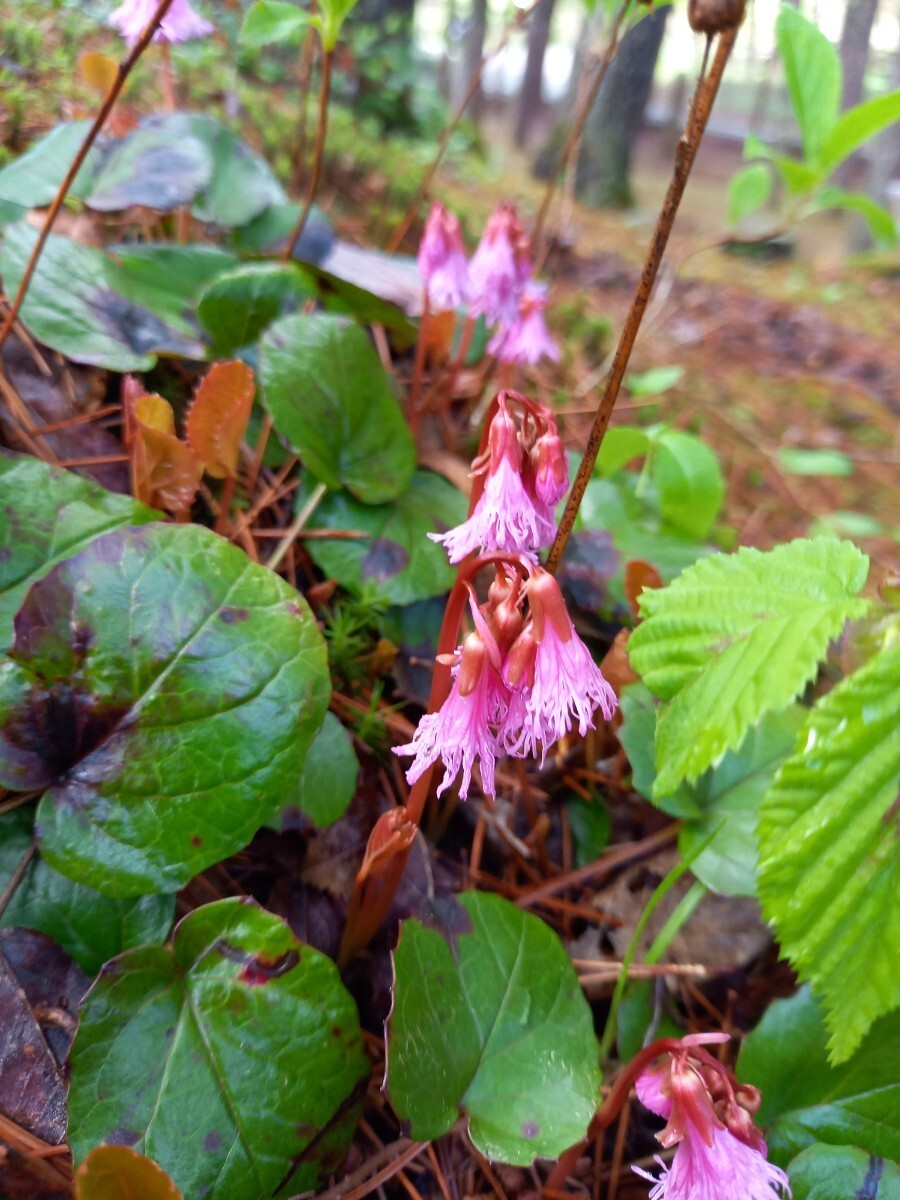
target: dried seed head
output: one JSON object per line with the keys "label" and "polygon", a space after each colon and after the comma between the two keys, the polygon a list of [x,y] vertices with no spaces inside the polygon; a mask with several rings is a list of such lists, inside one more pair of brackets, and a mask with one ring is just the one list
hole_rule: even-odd
{"label": "dried seed head", "polygon": [[745,0],[690,0],[688,11],[688,19],[692,29],[696,32],[711,35],[735,28],[743,21],[745,9]]}

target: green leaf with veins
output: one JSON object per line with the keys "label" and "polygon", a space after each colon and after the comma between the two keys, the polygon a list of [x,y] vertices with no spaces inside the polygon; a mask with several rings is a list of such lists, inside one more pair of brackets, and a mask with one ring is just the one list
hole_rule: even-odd
{"label": "green leaf with veins", "polygon": [[303,598],[285,582],[206,529],[196,526],[153,525],[105,534],[33,585],[16,619],[16,639],[9,658],[0,668],[0,785],[16,790],[47,789],[37,811],[41,852],[56,869],[107,894],[120,897],[174,890],[207,866],[240,849],[281,808],[287,786],[299,775],[306,749],[322,722],[330,688],[324,642]]}
{"label": "green leaf with veins", "polygon": [[793,1200],[847,1200],[852,1197],[860,1200],[900,1200],[900,1168],[897,1164],[853,1147],[829,1145],[818,1143],[803,1151],[789,1164],[788,1171]]}
{"label": "green leaf with veins", "polygon": [[409,487],[417,458],[412,438],[388,376],[364,330],[348,319],[324,314],[287,316],[269,327],[261,342],[261,372],[266,406],[277,429],[301,456],[314,475],[331,489],[345,487],[365,504],[379,504],[398,496]]}
{"label": "green leaf with veins", "polygon": [[284,922],[247,900],[227,899],[193,911],[177,926],[171,946],[129,950],[106,967],[82,1004],[77,1035],[70,1054],[69,1140],[77,1163],[100,1141],[131,1145],[163,1166],[186,1197],[208,1196],[220,1200],[268,1200],[290,1175],[290,1193],[315,1189],[323,1175],[339,1166],[350,1140],[354,1091],[369,1074],[356,1008],[333,963],[313,948],[299,943]]}
{"label": "green leaf with veins", "polygon": [[5,652],[13,640],[13,618],[31,584],[60,560],[75,554],[96,536],[122,526],[143,524],[158,517],[155,511],[127,497],[114,494],[73,473],[53,467],[35,458],[0,452],[0,492],[6,500],[0,507],[0,651]]}
{"label": "green leaf with veins", "polygon": [[427,537],[429,532],[443,532],[466,519],[466,498],[442,477],[427,471],[416,471],[408,489],[396,499],[380,505],[362,504],[345,491],[327,494],[316,510],[314,524],[325,529],[356,531],[370,536],[364,538],[316,539],[308,543],[309,553],[319,567],[346,588],[358,594],[374,586],[387,604],[404,605],[446,593],[453,585],[457,570],[448,563],[445,549]]}
{"label": "green leaf with veins", "polygon": [[318,296],[318,290],[314,277],[296,263],[248,263],[216,278],[205,290],[199,300],[198,313],[201,322],[214,338],[214,355],[225,358],[256,341],[260,335],[283,311],[286,305],[298,308],[300,299]]}
{"label": "green leaf with veins", "polygon": [[[40,931],[52,938],[90,975],[96,975],[104,963],[125,949],[164,942],[171,928],[175,904],[175,895],[149,895],[123,900],[112,899],[57,872],[39,856],[29,865],[0,920],[1,926],[17,926]],[[4,889],[34,838],[33,813],[23,808],[0,816],[0,893]]]}
{"label": "green leaf with veins", "polygon": [[766,712],[783,710],[814,677],[831,639],[839,635],[846,621],[865,615],[870,602],[857,596],[867,576],[868,560],[853,544],[821,538],[810,541],[799,539],[766,552],[744,547],[733,555],[717,555],[697,562],[663,590],[645,590],[639,602],[644,619],[629,639],[629,660],[651,691],[666,701],[659,714],[656,742],[657,777],[653,795],[666,796],[683,780],[695,780],[727,751],[737,749],[746,733]]}
{"label": "green leaf with veins", "polygon": [[394,956],[393,1005],[387,1028],[387,1088],[394,1109],[418,1140],[434,1139],[451,1130],[460,1110],[467,1114],[470,1134],[478,1150],[490,1159],[527,1166],[536,1156],[554,1158],[582,1138],[598,1103],[601,1077],[591,1015],[570,960],[557,936],[542,921],[494,894],[467,892],[450,901],[434,902],[434,921],[405,920]]}
{"label": "green leaf with veins", "polygon": [[841,87],[841,63],[836,49],[816,25],[790,6],[782,4],[776,23],[776,38],[784,69],[792,106],[802,135],[805,158],[815,164],[835,127],[839,112]]}
{"label": "green leaf with veins", "polygon": [[794,755],[782,766],[761,807],[759,825],[759,894],[765,916],[773,923],[781,945],[802,978],[810,980],[823,1002],[830,1035],[829,1050],[834,1063],[848,1060],[875,1019],[900,1006],[900,978],[894,956],[884,948],[900,946],[900,860],[897,843],[897,793],[900,776],[900,736],[896,725],[900,706],[900,646],[884,649],[815,704],[799,734]]}

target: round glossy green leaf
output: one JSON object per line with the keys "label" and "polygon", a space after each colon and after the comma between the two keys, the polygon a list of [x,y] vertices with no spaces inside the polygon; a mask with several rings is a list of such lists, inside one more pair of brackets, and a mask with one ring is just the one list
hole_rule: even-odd
{"label": "round glossy green leaf", "polygon": [[[22,308],[22,321],[37,339],[75,361],[119,371],[144,371],[153,366],[159,354],[201,359],[206,353],[202,342],[184,331],[183,324],[170,321],[163,305],[148,307],[146,295],[139,302],[131,294],[128,277],[106,252],[53,234],[47,240]],[[18,286],[39,233],[29,225],[21,222],[6,229],[0,263],[5,288],[13,295]]]}
{"label": "round glossy green leaf", "polygon": [[791,1162],[788,1171],[793,1200],[900,1200],[900,1167],[895,1163],[852,1147],[817,1144],[803,1151]]}
{"label": "round glossy green leaf", "polygon": [[4,453],[0,454],[0,631],[0,650],[5,651],[12,642],[13,632],[12,622],[29,586],[55,563],[74,554],[94,537],[124,525],[139,525],[155,518],[154,511],[128,497],[111,493],[73,473],[55,468],[33,457]]}
{"label": "round glossy green leaf", "polygon": [[210,285],[200,298],[198,315],[205,328],[213,335],[215,354],[225,357],[250,344],[282,313],[287,302],[317,295],[317,287],[310,275],[297,265],[281,263],[251,263],[221,276]]}
{"label": "round glossy green leaf", "polygon": [[765,1133],[771,1158],[785,1168],[794,1156],[817,1141],[837,1145],[854,1145],[887,1158],[900,1159],[900,1081],[896,1067],[900,1057],[900,1009],[878,1020],[850,1060],[836,1067],[829,1066],[826,1053],[827,1033],[820,1005],[807,986],[790,999],[775,1001],[743,1045],[738,1064],[738,1078],[761,1089],[763,1098],[757,1121]]}
{"label": "round glossy green leaf", "polygon": [[298,807],[319,827],[330,825],[340,818],[346,810],[354,793],[359,773],[359,763],[350,737],[339,720],[329,712],[310,746],[297,784],[288,792],[286,804]]}
{"label": "round glossy green leaf", "polygon": [[345,487],[365,504],[378,504],[399,496],[408,487],[414,471],[416,454],[413,441],[388,377],[365,331],[349,319],[325,314],[287,316],[270,327],[261,342],[261,375],[265,391],[265,403],[279,432],[284,435],[318,479],[334,490]]}
{"label": "round glossy green leaf", "polygon": [[713,450],[698,438],[678,430],[665,430],[656,441],[653,459],[653,474],[657,489],[661,517],[676,530],[690,537],[701,539],[706,538],[720,510],[725,491],[725,483],[717,456]]}
{"label": "round glossy green leaf", "polygon": [[[9,163],[0,172],[0,199],[30,208],[48,206],[55,197],[59,187],[91,127],[88,120],[60,123],[44,136],[33,143],[26,152]],[[102,159],[102,150],[94,147],[70,189],[72,196],[82,196],[89,189],[92,176]]]}
{"label": "round glossy green leaf", "polygon": [[77,1163],[100,1141],[129,1145],[158,1163],[187,1197],[207,1196],[219,1200],[269,1200],[297,1160],[303,1159],[284,1195],[316,1187],[322,1167],[322,1147],[367,1071],[356,1008],[330,959],[297,941],[284,922],[247,901],[229,899],[197,909],[178,924],[172,946],[134,949],[107,965],[81,1006],[78,1032],[70,1055],[69,1140]]}
{"label": "round glossy green leaf", "polygon": [[[169,933],[174,915],[174,895],[150,895],[124,900],[116,900],[60,874],[39,856],[33,859],[0,919],[0,926],[16,926],[40,931],[52,938],[90,975],[96,975],[104,963],[127,948],[164,942]],[[0,817],[0,893],[5,887],[34,839],[32,811],[19,809]]]}
{"label": "round glossy green leaf", "polygon": [[379,505],[362,504],[345,491],[328,494],[317,508],[314,519],[316,526],[337,530],[354,530],[371,535],[367,538],[326,540],[316,539],[308,542],[308,549],[316,564],[345,588],[357,592],[374,587],[388,604],[404,605],[448,592],[457,573],[448,563],[445,550],[426,536],[430,532],[443,532],[465,520],[467,503],[460,492],[440,476],[426,471],[417,471],[407,491],[395,500]]}
{"label": "round glossy green leaf", "polygon": [[387,1029],[387,1086],[394,1109],[410,1126],[414,1139],[436,1139],[452,1127],[460,1110],[467,1114],[472,1142],[489,1158],[518,1165],[530,1164],[536,1156],[554,1158],[582,1138],[597,1106],[601,1079],[598,1050],[591,1014],[570,961],[557,937],[541,920],[495,895],[469,892],[435,906],[435,920],[426,925],[418,920],[404,921],[394,959],[393,1006]]}
{"label": "round glossy green leaf", "polygon": [[34,584],[16,618],[16,640],[9,660],[0,667],[0,783],[16,790],[47,788],[37,814],[42,853],[56,869],[111,896],[172,891],[205,867],[242,847],[278,810],[325,712],[329,686],[324,642],[304,600],[289,585],[216,535],[198,526],[152,525],[105,535]]}

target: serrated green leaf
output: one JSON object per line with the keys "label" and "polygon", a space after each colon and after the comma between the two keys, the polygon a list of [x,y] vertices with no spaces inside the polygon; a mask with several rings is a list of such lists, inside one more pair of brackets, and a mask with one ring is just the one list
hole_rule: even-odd
{"label": "serrated green leaf", "polygon": [[227,357],[256,341],[260,335],[284,310],[286,306],[302,297],[315,297],[318,291],[315,281],[308,271],[293,263],[251,263],[219,276],[208,286],[199,299],[198,314],[203,326],[213,335],[213,349],[215,357]]}
{"label": "serrated green leaf", "polygon": [[900,119],[900,89],[883,96],[879,96],[858,105],[841,114],[821,149],[818,162],[823,172],[830,173],[865,142],[887,127]]}
{"label": "serrated green leaf", "polygon": [[416,455],[413,441],[388,377],[364,330],[349,319],[323,314],[284,317],[269,328],[261,342],[261,376],[265,391],[265,403],[276,427],[303,458],[310,470],[331,489],[345,487],[365,504],[379,504],[401,495],[411,483]]}
{"label": "serrated green leaf", "polygon": [[332,824],[344,814],[354,793],[359,773],[359,763],[354,750],[352,740],[340,721],[330,711],[309,747],[298,782],[287,792],[286,805],[299,807],[318,828]]}
{"label": "serrated green leaf", "polygon": [[748,215],[766,203],[771,194],[773,181],[772,172],[765,164],[757,163],[742,168],[733,175],[729,183],[728,194],[728,223],[735,227]]}
{"label": "serrated green leaf", "polygon": [[311,947],[299,944],[284,922],[247,901],[229,899],[195,910],[177,926],[172,946],[127,951],[105,969],[82,1004],[78,1031],[70,1054],[69,1141],[77,1163],[100,1141],[123,1141],[158,1162],[187,1197],[213,1196],[218,1200],[270,1200],[297,1160],[302,1161],[289,1186],[295,1192],[317,1187],[324,1147],[319,1141],[368,1070],[356,1009],[332,962]]}
{"label": "serrated green leaf", "polygon": [[0,672],[0,783],[15,790],[48,789],[38,807],[41,853],[56,869],[107,894],[120,897],[173,890],[208,865],[243,847],[259,826],[276,815],[323,717],[329,691],[325,645],[305,601],[285,582],[200,526],[151,525],[108,533],[56,567],[31,588],[17,616],[15,645]]}
{"label": "serrated green leaf", "polygon": [[114,494],[73,473],[52,467],[40,460],[27,456],[12,455],[5,451],[0,454],[0,580],[0,651],[5,653],[13,639],[13,618],[31,584],[60,560],[75,554],[96,536],[125,525],[139,525],[157,518],[159,514],[129,497]]}
{"label": "serrated green leaf", "polygon": [[796,9],[784,3],[780,9],[776,23],[776,37],[793,109],[802,135],[805,157],[810,160],[816,160],[835,126],[838,117],[841,87],[841,66],[837,51],[825,35]]}
{"label": "serrated green leaf", "polygon": [[[128,900],[115,900],[59,874],[39,857],[32,861],[0,919],[0,926],[17,926],[40,931],[51,937],[90,975],[96,975],[104,963],[125,949],[164,942],[169,933],[174,915],[174,895],[150,895]],[[32,811],[18,809],[0,817],[0,893],[8,882],[34,837]]]}
{"label": "serrated green leaf", "polygon": [[640,601],[643,620],[629,640],[629,660],[651,690],[666,701],[659,716],[656,745],[657,777],[653,795],[665,796],[684,779],[693,780],[731,749],[737,749],[747,731],[767,712],[783,710],[813,677],[831,639],[837,637],[847,620],[864,615],[869,603],[856,597],[865,581],[869,560],[850,542],[798,540],[765,553],[749,548],[699,561],[663,590],[645,590]]}
{"label": "serrated green leaf", "polygon": [[257,0],[246,12],[239,36],[240,43],[253,48],[275,43],[287,45],[299,43],[310,22],[310,14],[298,6],[285,0]]}
{"label": "serrated green leaf", "polygon": [[470,892],[436,906],[434,923],[405,920],[394,956],[393,1006],[387,1029],[388,1064],[387,1086],[395,1112],[411,1125],[412,1136],[423,1140],[437,1138],[451,1129],[460,1109],[467,1114],[472,1142],[490,1159],[526,1166],[537,1156],[556,1157],[583,1136],[599,1099],[600,1072],[591,1016],[571,963],[556,935],[539,919],[495,895]]}
{"label": "serrated green leaf", "polygon": [[815,704],[799,737],[796,752],[781,768],[761,807],[759,827],[759,893],[765,914],[775,927],[782,947],[802,977],[810,980],[824,1001],[832,1061],[843,1062],[852,1054],[875,1019],[900,1005],[900,975],[885,948],[900,945],[900,882],[895,805],[900,774],[900,742],[896,719],[900,709],[900,647],[886,649]]}
{"label": "serrated green leaf", "polygon": [[847,1200],[851,1198],[867,1200],[900,1200],[900,1168],[897,1164],[852,1147],[817,1144],[801,1152],[789,1165],[788,1174],[792,1191],[792,1200]]}
{"label": "serrated green leaf", "polygon": [[[818,1001],[807,986],[789,1000],[776,1000],[769,1008],[757,1028],[746,1038],[737,1066],[738,1078],[761,1089],[762,1105],[756,1118],[766,1137],[771,1159],[785,1168],[796,1154],[817,1142],[839,1145],[857,1145],[870,1153],[900,1159],[900,1087],[896,1067],[900,1053],[900,1013],[896,1012],[879,1020],[849,1061],[835,1068],[828,1065],[825,1049],[826,1031]],[[847,974],[849,989],[856,982]]]}
{"label": "serrated green leaf", "polygon": [[426,536],[431,532],[443,532],[465,520],[466,504],[464,496],[442,477],[427,471],[416,471],[407,490],[395,500],[379,505],[362,504],[345,491],[328,494],[316,509],[315,522],[320,528],[367,533],[370,537],[354,539],[316,539],[308,542],[308,552],[319,567],[350,591],[359,592],[375,586],[379,595],[389,604],[404,605],[446,593],[453,585],[457,570],[448,563],[444,549]]}
{"label": "serrated green leaf", "polygon": [[706,538],[719,513],[725,492],[725,484],[718,458],[713,450],[698,438],[678,430],[663,430],[655,441],[652,465],[662,519],[679,532],[699,540]]}

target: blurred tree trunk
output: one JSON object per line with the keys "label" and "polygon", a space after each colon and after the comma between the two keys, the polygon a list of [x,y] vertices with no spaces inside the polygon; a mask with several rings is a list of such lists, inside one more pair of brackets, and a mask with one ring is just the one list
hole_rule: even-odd
{"label": "blurred tree trunk", "polygon": [[[900,122],[897,122],[882,132],[872,145],[871,160],[870,193],[876,201],[890,208],[892,204],[891,190],[890,186],[896,175],[900,175]],[[898,44],[891,60],[888,90],[900,90],[900,44]],[[897,204],[897,196],[892,203]]]}
{"label": "blurred tree trunk", "polygon": [[530,21],[527,58],[518,108],[515,136],[516,146],[524,147],[542,110],[541,89],[544,62],[556,0],[541,0],[532,15]]}
{"label": "blurred tree trunk", "polygon": [[864,77],[869,55],[870,36],[880,0],[848,0],[840,47],[840,53],[843,69],[842,109],[847,109],[859,103],[863,97]]}
{"label": "blurred tree trunk", "polygon": [[653,10],[625,35],[618,53],[607,73],[586,125],[576,176],[576,192],[583,202],[598,207],[626,207],[633,201],[629,177],[633,147],[643,124],[645,109],[650,96],[655,68],[671,5]]}
{"label": "blurred tree trunk", "polygon": [[[464,41],[463,91],[467,90],[471,79],[479,68],[483,58],[487,27],[487,0],[472,0],[472,7],[469,20],[469,26]],[[483,114],[484,98],[480,85],[468,106],[467,115],[475,121]]]}

